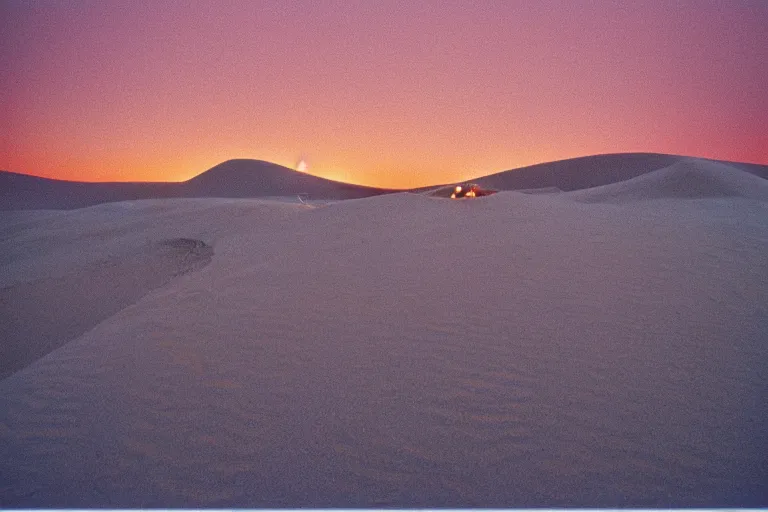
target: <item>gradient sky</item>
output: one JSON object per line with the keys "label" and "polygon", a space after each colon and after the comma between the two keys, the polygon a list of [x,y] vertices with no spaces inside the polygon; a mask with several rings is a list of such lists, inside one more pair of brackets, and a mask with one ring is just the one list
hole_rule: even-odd
{"label": "gradient sky", "polygon": [[256,158],[294,167],[304,154],[311,173],[334,179],[376,186],[409,187],[450,182],[540,162],[599,153],[634,151],[671,153],[768,164],[768,1],[676,1],[382,1],[164,1],[72,0],[62,1],[0,0],[0,169],[55,178],[94,181],[174,181],[187,179],[229,158]]}

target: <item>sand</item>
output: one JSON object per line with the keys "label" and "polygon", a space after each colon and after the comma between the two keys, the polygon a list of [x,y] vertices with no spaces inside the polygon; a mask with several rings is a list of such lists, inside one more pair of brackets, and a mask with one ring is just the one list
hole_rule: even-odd
{"label": "sand", "polygon": [[[79,327],[85,331],[60,337],[51,351],[0,381],[0,506],[93,507],[297,507],[301,506],[496,507],[719,507],[766,506],[768,353],[768,201],[763,180],[736,168],[713,167],[705,161],[689,161],[675,168],[663,167],[610,188],[536,194],[504,192],[480,199],[456,201],[405,193],[312,206],[256,199],[176,199],[118,203],[79,210],[14,212],[0,221],[2,292],[41,298],[47,309],[66,308],[77,318],[90,308],[99,310]],[[67,315],[35,313],[25,302],[3,302],[1,315],[20,315],[30,345]],[[110,294],[99,271],[112,260],[113,293],[132,291],[109,312],[100,305]],[[134,279],[137,267],[161,266],[156,277]],[[202,251],[188,268],[179,254],[189,254],[191,245]],[[691,180],[693,193],[680,193],[679,180]],[[77,277],[85,290],[65,289]]]}
{"label": "sand", "polygon": [[80,267],[60,277],[49,277],[10,286],[0,289],[0,303],[3,313],[0,328],[0,339],[4,340],[0,347],[0,379],[26,366],[45,354],[82,334],[102,321],[135,302],[151,290],[164,285],[175,277],[204,266],[211,260],[212,248],[200,240],[177,238],[146,244],[133,251]]}

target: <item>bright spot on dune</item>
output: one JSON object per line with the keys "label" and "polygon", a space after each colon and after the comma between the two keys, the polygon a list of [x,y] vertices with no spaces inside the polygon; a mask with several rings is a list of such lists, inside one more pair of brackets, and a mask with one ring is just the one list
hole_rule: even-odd
{"label": "bright spot on dune", "polygon": [[308,170],[308,166],[307,162],[303,159],[301,159],[298,163],[296,169],[297,171],[301,172],[305,172]]}

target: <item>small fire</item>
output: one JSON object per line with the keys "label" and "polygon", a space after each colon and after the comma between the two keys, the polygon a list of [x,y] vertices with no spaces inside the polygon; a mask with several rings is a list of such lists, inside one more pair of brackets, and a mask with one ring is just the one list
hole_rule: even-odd
{"label": "small fire", "polygon": [[481,188],[476,184],[466,184],[463,186],[458,185],[454,187],[453,191],[450,196],[451,199],[468,198],[482,197],[496,193],[492,190],[485,190]]}
{"label": "small fire", "polygon": [[466,184],[463,186],[455,186],[450,196],[451,199],[470,198],[482,197],[494,194],[498,191],[491,189],[484,189],[476,184]]}

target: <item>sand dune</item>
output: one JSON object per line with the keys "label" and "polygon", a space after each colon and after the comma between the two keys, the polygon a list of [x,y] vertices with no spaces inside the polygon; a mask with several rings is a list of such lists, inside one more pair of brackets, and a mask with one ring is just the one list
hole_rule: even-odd
{"label": "sand dune", "polygon": [[134,251],[91,264],[60,277],[46,278],[10,286],[0,289],[0,353],[0,379],[26,366],[49,352],[82,334],[102,321],[135,302],[151,290],[166,284],[173,278],[201,267],[210,261],[213,249],[202,241],[182,238],[150,243]]}
{"label": "sand dune", "polygon": [[[765,507],[768,445],[763,430],[768,417],[765,370],[768,342],[768,208],[761,179],[721,164],[661,159],[655,172],[615,185],[576,192],[529,194],[507,192],[460,202],[406,192],[312,206],[248,199],[180,199],[125,202],[71,211],[17,211],[0,219],[0,285],[69,309],[76,320],[106,297],[129,289],[143,291],[128,307],[88,320],[88,330],[0,382],[0,505],[62,507],[353,507]],[[117,261],[113,288],[101,290],[88,279],[81,294],[60,281],[98,272],[105,261]],[[5,301],[2,314],[18,313],[31,345],[47,318],[17,301]],[[185,275],[166,280],[194,239],[212,247],[211,262],[199,258]],[[159,265],[162,284],[142,287],[125,280],[136,273],[134,265]]]}
{"label": "sand dune", "polygon": [[691,158],[679,161],[667,167],[621,182],[571,193],[570,197],[587,202],[617,202],[622,203],[627,201],[669,198],[691,199],[710,198],[742,198],[768,202],[768,180],[759,177],[724,163]]}
{"label": "sand dune", "polygon": [[[311,200],[337,200],[369,197],[397,191],[341,183],[316,177],[263,161],[241,160],[227,161],[183,183],[80,183],[45,179],[0,171],[0,210],[39,209],[73,209],[109,202],[150,198],[203,197],[242,198],[289,197],[295,198],[299,194]],[[549,193],[579,190],[620,182],[679,163],[687,165],[691,158],[672,155],[629,153],[591,156],[541,164],[502,172],[469,180],[489,189],[502,190],[516,190],[526,193]],[[768,180],[768,166],[728,162],[718,163]],[[451,186],[414,188],[411,192],[450,197]],[[698,162],[716,164],[719,162],[696,158]]]}
{"label": "sand dune", "polygon": [[623,203],[629,201],[676,198],[681,199],[694,199],[722,197],[752,199],[759,201],[768,201],[768,181],[755,175],[743,171],[733,166],[718,162],[691,158],[679,161],[667,167],[621,182],[569,193],[571,198],[587,202],[614,202]]}
{"label": "sand dune", "polygon": [[240,198],[244,197],[295,196],[301,194],[305,197],[318,200],[362,198],[389,192],[385,190],[336,182],[302,173],[271,163],[253,160],[231,160],[218,165],[188,181],[180,183],[82,183],[47,179],[0,171],[0,210],[37,209],[74,209],[109,202],[152,198],[205,197]]}
{"label": "sand dune", "polygon": [[[102,321],[135,302],[152,290],[165,285],[174,278],[198,269],[210,262],[216,238],[231,229],[242,229],[242,216],[260,213],[262,222],[270,218],[278,219],[287,212],[302,211],[302,206],[265,202],[221,201],[217,203],[203,203],[193,200],[165,200],[116,203],[70,212],[9,212],[0,223],[0,338],[0,379],[7,376],[85,332]],[[231,226],[227,228],[221,225],[221,218],[212,220],[207,216],[224,208]]]}
{"label": "sand dune", "polygon": [[[682,162],[692,160],[688,157],[660,154],[629,153],[598,155],[546,163],[502,172],[472,180],[485,187],[502,190],[538,189],[555,188],[564,191],[580,190],[620,182]],[[742,163],[720,162],[734,167],[742,171],[768,179],[768,166]],[[702,162],[718,162],[704,159],[695,159]]]}
{"label": "sand dune", "polygon": [[263,161],[247,160],[229,160],[180,185],[183,197],[251,197],[274,196],[294,196],[298,194],[306,194],[309,198],[320,199],[354,199],[377,195],[390,191],[380,189],[337,182],[302,173]]}
{"label": "sand dune", "polygon": [[137,199],[177,197],[176,185],[171,183],[86,183],[47,179],[4,171],[0,171],[0,211],[40,209],[76,209],[103,203]]}

